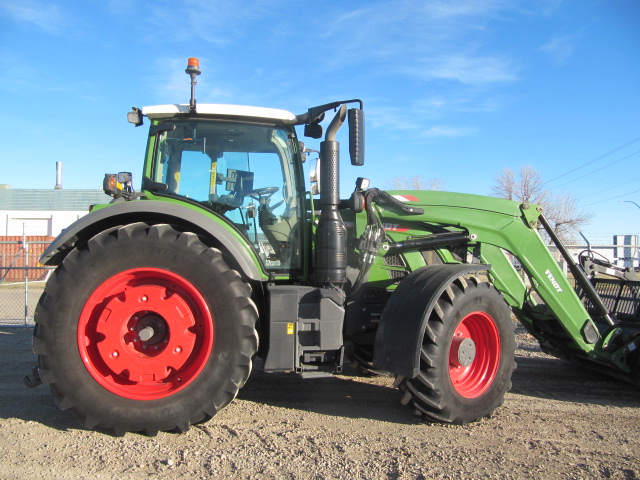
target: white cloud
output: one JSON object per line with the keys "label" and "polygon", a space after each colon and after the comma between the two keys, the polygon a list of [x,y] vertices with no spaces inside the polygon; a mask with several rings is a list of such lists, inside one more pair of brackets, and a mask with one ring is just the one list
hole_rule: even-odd
{"label": "white cloud", "polygon": [[62,35],[66,33],[69,25],[68,20],[68,15],[61,10],[59,6],[48,2],[33,0],[24,0],[22,1],[8,1],[0,5],[0,11],[4,11],[6,15],[18,22],[29,23],[35,25],[49,34]]}
{"label": "white cloud", "polygon": [[483,84],[512,82],[518,79],[515,69],[507,59],[494,56],[476,56],[469,54],[453,53],[449,55],[432,58],[425,58],[417,60],[414,65],[406,69],[407,73],[427,79],[438,79],[451,80],[466,84]]}
{"label": "white cloud", "polygon": [[[394,107],[388,107],[376,104],[370,108],[367,118],[368,126],[377,130],[377,135],[383,134],[394,138],[398,135],[402,138],[408,138],[428,140],[469,136],[477,134],[477,129],[469,126],[458,126],[453,124],[437,123],[451,117],[455,109],[464,108],[460,106],[447,105],[448,101],[440,98],[434,98],[418,101],[402,109]],[[432,125],[427,127],[424,125]]]}
{"label": "white cloud", "polygon": [[424,9],[433,18],[443,19],[456,17],[487,14],[506,6],[505,2],[498,0],[442,0],[434,1],[424,2]]}
{"label": "white cloud", "polygon": [[436,120],[452,115],[486,112],[495,112],[511,101],[508,95],[484,92],[480,97],[474,87],[466,91],[460,87],[445,94],[422,98],[415,101],[413,106],[415,110],[420,112],[423,117]]}
{"label": "white cloud", "polygon": [[156,29],[153,34],[157,36],[157,27],[164,33],[165,39],[173,41],[190,41],[199,40],[218,46],[230,45],[252,27],[256,21],[266,21],[270,11],[267,3],[255,2],[243,6],[232,0],[185,0],[181,2],[164,0],[155,2],[149,8],[149,21]]}
{"label": "white cloud", "polygon": [[444,138],[442,137],[450,138],[474,135],[478,131],[474,128],[466,127],[460,127],[445,125],[436,125],[422,132],[422,137],[433,138]]}
{"label": "white cloud", "polygon": [[557,65],[563,65],[569,57],[573,54],[575,41],[577,37],[573,35],[554,36],[549,42],[540,47],[540,50],[549,55]]}
{"label": "white cloud", "polygon": [[505,15],[517,10],[519,1],[483,0],[432,1],[399,0],[391,2],[377,2],[369,7],[341,13],[322,30],[321,38],[329,53],[326,60],[331,69],[339,69],[345,66],[366,65],[373,62],[384,64],[383,74],[398,74],[409,78],[425,80],[448,80],[469,85],[511,82],[518,79],[518,65],[504,53],[491,51],[491,28],[495,22],[503,21]]}
{"label": "white cloud", "polygon": [[111,14],[121,16],[132,16],[136,13],[137,2],[132,2],[129,0],[106,0],[104,3],[105,9]]}

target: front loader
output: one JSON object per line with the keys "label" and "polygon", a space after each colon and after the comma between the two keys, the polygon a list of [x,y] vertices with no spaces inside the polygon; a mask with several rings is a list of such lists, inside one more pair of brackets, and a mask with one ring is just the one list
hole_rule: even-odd
{"label": "front loader", "polygon": [[[127,117],[136,127],[150,121],[141,192],[133,191],[131,173],[106,174],[103,187],[114,199],[109,205],[98,205],[62,233],[43,254],[41,263],[55,267],[35,312],[34,347],[39,361],[27,384],[47,383],[60,408],[71,411],[86,426],[116,433],[178,431],[207,420],[232,401],[249,376],[255,356],[262,357],[265,372],[295,372],[308,379],[340,373],[348,361],[367,370],[392,374],[404,404],[411,404],[429,420],[462,424],[490,415],[501,403],[511,385],[515,346],[512,312],[547,352],[640,384],[640,326],[637,276],[613,269],[587,252],[581,265],[575,263],[555,236],[537,206],[493,198],[447,192],[385,191],[369,187],[367,179],[359,177],[350,199],[340,199],[340,150],[337,131],[348,122],[351,164],[364,164],[364,112],[361,100],[338,101],[315,107],[300,115],[268,108],[196,103],[194,89],[200,71],[197,59],[189,59],[187,70],[192,85],[190,103],[134,108]],[[304,129],[305,136],[322,140],[311,188],[305,187],[302,166],[309,151],[298,139],[296,128]],[[575,285],[566,278],[538,232],[543,227],[569,264]],[[514,267],[516,260],[523,268],[526,284]],[[324,115],[335,112],[324,133]]]}

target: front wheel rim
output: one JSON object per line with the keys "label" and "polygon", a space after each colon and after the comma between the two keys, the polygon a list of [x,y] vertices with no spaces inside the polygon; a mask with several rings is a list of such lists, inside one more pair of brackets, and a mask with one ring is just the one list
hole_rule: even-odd
{"label": "front wheel rim", "polygon": [[169,271],[155,268],[137,268],[118,273],[105,281],[95,289],[86,302],[79,318],[77,340],[82,361],[92,377],[111,393],[133,400],[153,400],[163,398],[182,390],[196,378],[209,360],[214,338],[214,321],[204,297],[193,284],[181,276]]}
{"label": "front wheel rim", "polygon": [[460,321],[453,334],[449,350],[449,376],[454,389],[461,396],[465,398],[477,398],[487,391],[495,379],[500,363],[500,335],[496,324],[492,317],[484,312],[474,312],[467,315]]}

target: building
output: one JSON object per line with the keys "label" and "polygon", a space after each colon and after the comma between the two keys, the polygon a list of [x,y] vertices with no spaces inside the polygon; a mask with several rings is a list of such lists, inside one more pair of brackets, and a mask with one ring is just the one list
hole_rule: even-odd
{"label": "building", "polygon": [[0,237],[15,236],[31,236],[56,237],[65,228],[75,221],[89,212],[89,207],[94,204],[108,203],[113,199],[101,190],[29,189],[12,189],[6,188],[0,188]]}
{"label": "building", "polygon": [[615,265],[626,268],[636,268],[640,267],[640,257],[638,245],[638,235],[615,235],[614,238],[614,254],[616,261]]}

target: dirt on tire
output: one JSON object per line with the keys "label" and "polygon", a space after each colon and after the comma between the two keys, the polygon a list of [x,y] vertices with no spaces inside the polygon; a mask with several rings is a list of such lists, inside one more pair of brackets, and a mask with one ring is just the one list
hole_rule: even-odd
{"label": "dirt on tire", "polygon": [[35,365],[30,328],[0,327],[1,374],[0,379],[0,479],[144,479],[148,478],[327,479],[456,479],[475,478],[518,479],[640,479],[640,388],[583,369],[541,353],[534,340],[521,329],[517,330],[516,370],[511,391],[505,396],[505,403],[490,417],[463,427],[422,422],[411,409],[398,404],[402,394],[392,386],[392,378],[360,375],[355,369],[329,379],[305,380],[293,374],[266,374],[258,364],[238,397],[212,420],[183,434],[161,433],[153,438],[131,433],[117,438],[100,432],[83,430],[70,414],[57,409],[47,387],[26,388],[21,379]]}

